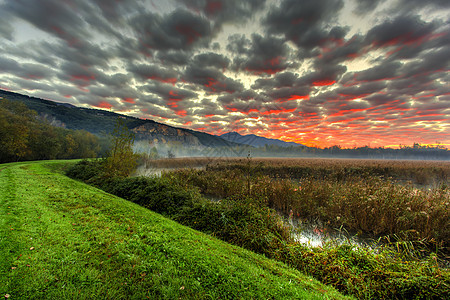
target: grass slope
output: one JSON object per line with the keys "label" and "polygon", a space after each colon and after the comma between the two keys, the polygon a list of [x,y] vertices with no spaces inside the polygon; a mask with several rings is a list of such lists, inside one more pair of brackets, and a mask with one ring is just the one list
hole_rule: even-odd
{"label": "grass slope", "polygon": [[7,294],[12,299],[65,299],[108,298],[193,299],[340,299],[345,298],[333,289],[282,264],[226,243],[178,224],[142,207],[68,178],[57,171],[64,163],[59,162],[0,164],[0,281],[0,298]]}

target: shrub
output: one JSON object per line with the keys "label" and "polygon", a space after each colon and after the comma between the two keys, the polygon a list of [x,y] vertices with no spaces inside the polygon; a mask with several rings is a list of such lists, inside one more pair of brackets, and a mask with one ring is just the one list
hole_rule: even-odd
{"label": "shrub", "polygon": [[224,224],[222,216],[222,206],[218,203],[213,203],[207,200],[198,199],[198,201],[194,201],[191,206],[186,206],[182,207],[174,217],[174,220],[184,225],[188,226],[192,228],[212,235],[217,235],[216,233],[223,230]]}
{"label": "shrub", "polygon": [[133,202],[167,216],[174,216],[182,207],[191,205],[195,197],[199,197],[198,193],[194,190],[187,190],[174,183],[167,179],[162,178],[140,177],[129,178],[119,177],[107,177],[103,171],[103,161],[81,161],[66,172],[67,176],[90,183],[108,192]]}
{"label": "shrub", "polygon": [[103,168],[104,164],[104,160],[82,160],[67,170],[66,175],[69,177],[83,181],[88,181],[100,177],[103,173],[104,169]]}
{"label": "shrub", "polygon": [[270,257],[283,241],[290,241],[290,230],[284,226],[282,219],[275,211],[261,204],[261,202],[245,195],[236,195],[221,202],[221,220],[223,224],[221,228],[213,233],[225,241],[227,241],[258,253],[263,253]]}

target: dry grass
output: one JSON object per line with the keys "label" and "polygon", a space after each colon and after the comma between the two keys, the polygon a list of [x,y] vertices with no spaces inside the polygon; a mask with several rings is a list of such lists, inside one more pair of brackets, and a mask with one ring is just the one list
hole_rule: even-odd
{"label": "dry grass", "polygon": [[[252,172],[267,175],[273,177],[293,179],[310,178],[314,178],[318,179],[329,178],[341,180],[351,178],[357,176],[361,177],[380,176],[404,182],[410,180],[413,184],[422,185],[439,185],[443,183],[448,184],[450,176],[450,161],[425,161],[403,160],[381,160],[359,159],[338,159],[316,158],[251,158]],[[248,161],[244,159],[217,160],[210,164],[211,168],[220,169],[238,169],[245,170],[248,166]]]}
{"label": "dry grass", "polygon": [[[225,198],[237,195],[247,195],[286,215],[292,213],[299,218],[307,220],[318,220],[335,228],[342,226],[349,231],[374,237],[390,235],[402,236],[410,241],[442,247],[443,253],[450,253],[450,222],[450,190],[448,186],[448,173],[450,169],[450,162],[357,160],[303,159],[257,159],[238,159],[216,160],[203,170],[183,169],[166,175],[176,177],[182,182],[198,187],[203,194],[218,198]],[[400,184],[390,179],[391,177],[401,180],[410,180],[417,184],[424,183],[434,183],[434,187],[419,189],[411,184]]]}

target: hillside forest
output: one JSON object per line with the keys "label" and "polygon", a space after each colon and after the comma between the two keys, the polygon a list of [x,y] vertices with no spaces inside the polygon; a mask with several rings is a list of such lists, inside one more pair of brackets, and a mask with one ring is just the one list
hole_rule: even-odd
{"label": "hillside forest", "polygon": [[71,130],[53,126],[47,121],[21,102],[2,99],[0,102],[0,163],[20,161],[60,159],[83,158],[97,157],[101,149],[100,138],[84,130]]}

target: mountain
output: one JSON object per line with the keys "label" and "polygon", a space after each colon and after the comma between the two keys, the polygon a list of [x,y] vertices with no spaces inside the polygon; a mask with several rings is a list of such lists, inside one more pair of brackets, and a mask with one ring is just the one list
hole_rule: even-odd
{"label": "mountain", "polygon": [[192,130],[170,126],[150,120],[141,119],[103,110],[77,107],[73,105],[51,101],[7,91],[0,89],[0,97],[12,101],[20,101],[24,103],[31,109],[37,111],[40,117],[46,119],[53,125],[76,130],[83,129],[94,134],[110,133],[114,128],[117,119],[122,118],[129,129],[136,134],[136,140],[145,140],[153,144],[165,144],[169,142],[173,142],[186,146],[211,147],[232,147],[238,144],[227,141],[217,136]]}
{"label": "mountain", "polygon": [[247,135],[242,135],[236,132],[230,132],[219,136],[230,142],[248,145],[255,147],[262,147],[266,145],[273,145],[282,147],[299,146],[305,146],[294,142],[285,142],[280,140],[267,138],[251,134]]}

